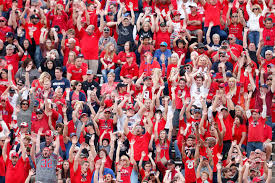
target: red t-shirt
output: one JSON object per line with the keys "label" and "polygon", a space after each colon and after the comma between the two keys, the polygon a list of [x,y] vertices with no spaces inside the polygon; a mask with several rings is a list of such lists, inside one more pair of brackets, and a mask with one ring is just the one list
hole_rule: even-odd
{"label": "red t-shirt", "polygon": [[171,41],[170,40],[171,33],[167,32],[169,31],[163,32],[160,30],[159,31],[155,33],[153,39],[156,41],[155,46],[155,50],[160,48],[161,41],[162,42],[166,42],[168,46],[167,45],[167,49],[171,49],[170,44]]}
{"label": "red t-shirt", "polygon": [[170,142],[169,140],[165,140],[167,141],[163,144],[160,144],[159,138],[155,143],[157,147],[159,145],[161,149],[160,155],[160,159],[161,158],[165,157],[167,159],[165,160],[169,160],[170,159],[169,154],[169,150]]}
{"label": "red t-shirt", "polygon": [[[275,28],[273,27],[270,29],[264,28],[263,33],[263,37],[265,47],[266,46],[274,46],[275,36]],[[268,38],[270,39],[267,39]]]}
{"label": "red t-shirt", "polygon": [[233,25],[232,22],[229,26],[229,34],[231,34],[235,35],[237,39],[242,40],[243,40],[243,36],[242,33],[243,29],[243,25],[240,23],[236,24],[238,25]]}
{"label": "red t-shirt", "polygon": [[187,156],[185,160],[183,160],[183,162],[185,166],[185,179],[186,183],[191,183],[196,182],[196,176],[195,169],[194,165],[195,161],[194,157],[193,159],[191,159],[188,157]]}
{"label": "red t-shirt", "polygon": [[269,126],[265,124],[264,129],[264,141],[266,141],[268,139],[272,140],[272,128]]}
{"label": "red t-shirt", "polygon": [[130,131],[127,136],[127,137],[129,141],[134,140],[135,140],[134,149],[134,157],[135,161],[139,161],[141,158],[141,154],[143,150],[146,154],[146,155],[143,160],[146,161],[150,160],[149,159],[147,155],[148,153],[148,148],[151,137],[151,135],[147,132],[143,135],[133,135]]}
{"label": "red t-shirt", "polygon": [[[243,132],[247,132],[246,125],[240,125],[239,127],[235,126],[234,131],[235,131],[234,133],[233,140],[236,140],[238,145],[239,143],[242,138],[242,134]],[[247,138],[245,138],[245,140],[243,142],[244,146],[245,145],[247,144],[246,140],[247,142]]]}
{"label": "red t-shirt", "polygon": [[13,70],[15,74],[18,70],[18,64],[20,59],[18,53],[14,53],[16,54],[12,54],[11,56],[6,55],[5,58],[7,62],[7,65],[11,65],[13,66]]}
{"label": "red t-shirt", "polygon": [[11,160],[8,158],[7,157],[6,164],[6,171],[5,182],[8,183],[20,183],[25,182],[25,172],[24,174],[25,163],[21,157],[17,162],[15,166],[13,166]]}
{"label": "red t-shirt", "polygon": [[[189,21],[195,21],[193,20],[197,21],[201,21],[202,24],[202,15],[197,12],[195,15],[189,14],[188,15]],[[191,31],[197,30],[202,28],[202,25],[189,25],[188,24],[187,29]]]}
{"label": "red t-shirt", "polygon": [[126,77],[124,76],[128,75],[131,75],[133,77],[137,76],[138,77],[139,70],[138,66],[134,61],[130,66],[128,63],[124,64],[121,68],[120,76]]}
{"label": "red t-shirt", "polygon": [[[103,60],[107,65],[108,66],[112,64],[113,63],[117,63],[117,55],[114,53],[113,57],[109,56],[111,55],[106,56],[105,53],[106,55],[106,51],[102,51],[100,55],[100,59],[103,58]],[[111,68],[111,69],[115,69],[115,65],[114,64]],[[105,69],[102,63],[102,70],[103,70]]]}
{"label": "red t-shirt", "polygon": [[[98,125],[100,132],[101,135],[106,129],[107,132],[111,131],[113,132],[114,127],[113,123],[113,119],[107,119],[109,120],[102,119],[98,119]],[[108,132],[105,136],[106,137],[107,135],[107,138],[110,138],[110,136]]]}
{"label": "red t-shirt", "polygon": [[10,27],[6,26],[2,27],[0,29],[0,41],[1,39],[4,43],[6,39],[6,33],[8,32],[12,32],[12,29]]}
{"label": "red t-shirt", "polygon": [[220,11],[222,8],[222,6],[218,0],[217,3],[214,5],[207,3],[206,2],[204,6],[205,12],[205,27],[208,27],[210,22],[212,21],[214,25],[213,26],[221,25],[220,24]]}
{"label": "red t-shirt", "polygon": [[[212,152],[214,166],[213,168],[213,172],[217,172],[217,170],[216,166],[218,162],[218,158],[217,155],[218,153],[222,153],[223,145],[219,146],[218,142],[214,147],[210,148],[210,149]],[[206,151],[206,149],[207,148],[204,147],[200,148],[200,155],[204,156],[208,158]]]}
{"label": "red t-shirt", "polygon": [[87,69],[88,68],[83,65],[82,64],[80,68],[78,68],[74,65],[70,65],[72,66],[69,66],[68,71],[68,73],[72,74],[71,80],[76,80],[82,82],[83,80],[82,76],[85,75],[86,75]]}
{"label": "red t-shirt", "polygon": [[98,28],[97,30],[96,28],[95,32],[91,35],[90,35],[82,28],[79,33],[80,39],[80,44],[81,52],[83,53],[85,61],[86,60],[97,60],[98,58],[98,50],[99,52],[98,46],[98,42],[100,38],[101,34]]}
{"label": "red t-shirt", "polygon": [[28,39],[31,43],[31,39],[29,35],[29,31],[33,31],[33,35],[36,45],[39,45],[40,43],[39,38],[40,40],[41,29],[43,26],[41,22],[36,23],[38,24],[28,23],[26,22],[24,26],[24,28],[26,32],[26,39]]}
{"label": "red t-shirt", "polygon": [[[111,169],[112,167],[112,161],[108,155],[107,155],[105,164],[104,165],[105,168],[107,168]],[[98,155],[97,155],[94,160],[95,163],[100,159]]]}
{"label": "red t-shirt", "polygon": [[79,165],[77,170],[78,171],[74,172],[73,177],[71,180],[72,180],[72,183],[80,183],[78,182],[85,183],[90,183],[92,178],[92,174],[89,168],[87,172],[88,173],[83,174],[81,171],[81,166]]}
{"label": "red t-shirt", "polygon": [[266,120],[264,118],[260,117],[261,118],[256,121],[253,121],[253,118],[251,117],[247,120],[249,121],[248,132],[248,142],[264,142],[264,128],[265,122]]}
{"label": "red t-shirt", "polygon": [[133,168],[133,164],[129,164],[131,165],[127,167],[122,167],[121,170],[121,179],[123,183],[131,183],[131,180],[130,179]]}

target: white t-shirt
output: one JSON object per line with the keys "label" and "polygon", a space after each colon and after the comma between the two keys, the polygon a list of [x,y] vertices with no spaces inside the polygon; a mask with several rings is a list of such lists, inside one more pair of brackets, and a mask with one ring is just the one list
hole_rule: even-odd
{"label": "white t-shirt", "polygon": [[210,89],[206,88],[202,85],[202,86],[198,88],[196,84],[197,83],[193,83],[191,86],[190,91],[191,98],[194,97],[195,97],[195,100],[194,105],[196,105],[198,107],[202,107],[200,100],[201,97],[206,98],[208,94],[209,90]]}

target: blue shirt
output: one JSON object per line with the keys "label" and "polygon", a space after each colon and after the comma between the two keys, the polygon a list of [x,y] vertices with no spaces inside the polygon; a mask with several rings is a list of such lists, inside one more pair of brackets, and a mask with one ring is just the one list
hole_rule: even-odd
{"label": "blue shirt", "polygon": [[165,56],[165,65],[167,69],[168,63],[168,58],[170,58],[172,53],[171,54],[171,50],[167,49],[163,52],[159,49],[155,51],[154,57],[158,59],[157,60],[162,68],[162,63],[161,59],[160,59],[162,54],[166,55]]}
{"label": "blue shirt", "polygon": [[[104,168],[103,175],[103,176],[109,174],[110,174],[114,177],[112,178],[115,178],[115,175],[112,169],[106,168]],[[94,175],[95,171],[94,170],[91,183],[94,183]]]}
{"label": "blue shirt", "polygon": [[54,90],[59,86],[60,87],[63,89],[63,93],[64,92],[66,88],[70,88],[70,81],[68,79],[64,78],[60,79],[62,80],[58,80],[56,79],[52,80],[52,86]]}

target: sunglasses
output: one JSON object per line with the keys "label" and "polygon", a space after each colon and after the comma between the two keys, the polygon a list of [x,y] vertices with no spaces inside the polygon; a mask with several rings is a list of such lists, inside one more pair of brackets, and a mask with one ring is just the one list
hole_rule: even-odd
{"label": "sunglasses", "polygon": [[19,86],[23,86],[23,84],[16,84]]}
{"label": "sunglasses", "polygon": [[239,17],[237,16],[232,16],[232,18]]}
{"label": "sunglasses", "polygon": [[22,105],[30,105],[27,103],[22,103]]}
{"label": "sunglasses", "polygon": [[273,81],[271,80],[273,79],[269,78],[266,80]]}
{"label": "sunglasses", "polygon": [[260,10],[257,8],[253,8],[252,11],[256,10]]}
{"label": "sunglasses", "polygon": [[232,38],[228,38],[228,40],[234,40]]}
{"label": "sunglasses", "polygon": [[4,20],[0,20],[0,22],[6,22]]}

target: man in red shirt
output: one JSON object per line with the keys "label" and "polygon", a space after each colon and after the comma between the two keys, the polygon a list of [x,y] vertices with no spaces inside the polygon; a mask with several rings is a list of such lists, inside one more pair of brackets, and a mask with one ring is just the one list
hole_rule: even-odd
{"label": "man in red shirt", "polygon": [[141,76],[144,72],[145,74],[145,76],[151,76],[152,72],[152,70],[155,68],[159,68],[160,70],[160,66],[159,62],[153,59],[152,54],[151,52],[147,52],[143,55],[145,56],[145,61],[142,63],[141,64],[139,70],[139,76]]}
{"label": "man in red shirt", "polygon": [[247,152],[247,154],[248,158],[249,156],[251,151],[255,151],[257,149],[263,150],[263,145],[265,134],[264,136],[265,131],[264,130],[266,119],[267,106],[266,105],[265,94],[263,94],[259,97],[261,98],[263,102],[262,112],[260,115],[260,111],[258,109],[250,110],[249,108],[249,104],[251,97],[252,96],[248,96],[248,101],[246,104],[246,115],[249,123],[248,130]]}
{"label": "man in red shirt", "polygon": [[24,175],[25,167],[25,161],[27,156],[26,154],[26,150],[23,140],[25,136],[23,134],[20,139],[20,145],[22,152],[21,157],[19,157],[19,154],[15,151],[14,150],[10,152],[10,155],[7,154],[8,150],[8,145],[10,142],[10,138],[6,138],[3,148],[2,153],[3,159],[6,165],[6,171],[5,182],[10,183],[20,183],[25,182],[25,173]]}
{"label": "man in red shirt", "polygon": [[191,10],[191,12],[192,13],[188,14],[187,21],[187,29],[189,33],[189,34],[194,35],[198,37],[198,41],[199,43],[203,41],[202,40],[203,33],[201,29],[202,27],[202,16],[197,11],[197,4],[195,3],[191,3],[189,6]]}
{"label": "man in red shirt", "polygon": [[[16,73],[18,69],[18,65],[20,58],[23,54],[24,52],[20,45],[19,44],[17,40],[14,40],[13,44],[15,44],[13,45],[11,44],[7,45],[6,48],[6,54],[5,58],[7,62],[7,65],[12,65],[13,67],[13,73]],[[19,52],[14,54],[15,45],[17,47],[19,51]]]}
{"label": "man in red shirt", "polygon": [[10,27],[6,26],[6,22],[7,22],[6,18],[1,16],[0,19],[0,41],[1,39],[4,43],[6,38],[6,36],[5,38],[7,32],[12,32],[12,29]]}
{"label": "man in red shirt", "polygon": [[67,74],[67,79],[71,81],[72,80],[76,80],[82,82],[82,81],[86,81],[87,79],[87,74],[86,76],[87,71],[87,67],[83,64],[83,60],[84,56],[81,54],[79,54],[76,59],[75,61],[75,65],[73,65],[69,66]]}
{"label": "man in red shirt", "polygon": [[100,16],[101,16],[100,21],[100,27],[98,28],[93,25],[89,25],[90,21],[87,21],[88,25],[88,26],[86,29],[86,30],[82,27],[81,22],[82,16],[81,18],[82,12],[79,15],[77,19],[77,27],[80,34],[80,44],[81,52],[83,53],[85,61],[87,62],[89,70],[93,70],[93,73],[97,73],[98,67],[98,56],[99,48],[98,44],[101,34],[101,33],[103,30],[103,24],[104,20],[103,19],[104,15],[104,11],[101,11]]}
{"label": "man in red shirt", "polygon": [[[221,27],[221,22],[222,18],[221,14],[222,6],[222,0],[218,1],[220,0],[200,0],[200,3],[204,6],[205,12],[205,18],[204,31],[205,33],[206,34],[209,26],[210,21],[211,22],[213,22],[213,27],[212,27],[210,36],[212,39],[212,35],[216,33],[220,35],[221,40],[225,40],[227,37],[227,35],[225,31],[221,30],[220,25]],[[205,34],[205,37],[207,36]]]}
{"label": "man in red shirt", "polygon": [[137,64],[134,62],[133,61],[134,59],[132,54],[130,54],[126,53],[126,64],[123,65],[121,69],[120,75],[120,79],[125,82],[125,77],[128,75],[132,76],[132,80],[134,80],[138,78],[138,69],[139,69]]}
{"label": "man in red shirt", "polygon": [[265,56],[265,52],[268,50],[274,51],[273,50],[273,48],[275,40],[275,29],[273,25],[273,21],[272,18],[266,18],[265,21],[264,28],[260,35],[264,42],[264,45],[261,51],[261,56],[263,57]]}
{"label": "man in red shirt", "polygon": [[147,156],[149,152],[148,151],[149,144],[151,137],[153,126],[153,124],[150,118],[144,119],[143,122],[147,128],[145,129],[149,130],[144,134],[142,133],[143,131],[143,129],[141,125],[139,124],[136,125],[134,129],[134,133],[130,132],[128,126],[128,119],[127,117],[124,123],[124,133],[127,137],[129,141],[135,140],[134,147],[134,157],[135,161],[139,161],[141,159],[141,155],[143,151],[147,154],[146,155],[143,160],[146,161],[150,160],[149,159],[148,156]]}
{"label": "man in red shirt", "polygon": [[241,45],[237,44],[236,43],[236,39],[237,39],[234,34],[229,34],[228,36],[229,46],[233,53],[236,57],[240,57],[243,50],[243,47]]}

